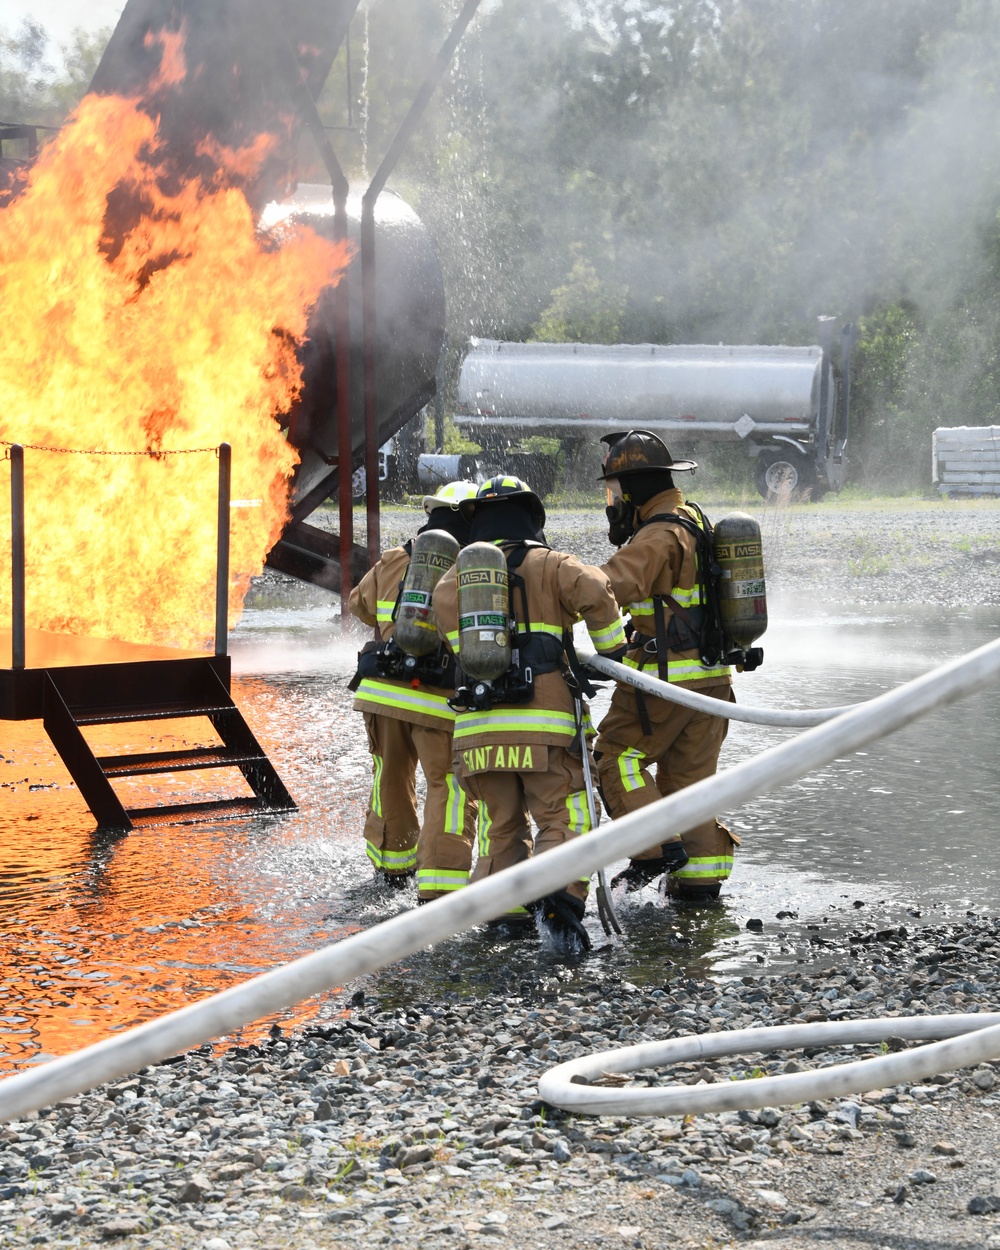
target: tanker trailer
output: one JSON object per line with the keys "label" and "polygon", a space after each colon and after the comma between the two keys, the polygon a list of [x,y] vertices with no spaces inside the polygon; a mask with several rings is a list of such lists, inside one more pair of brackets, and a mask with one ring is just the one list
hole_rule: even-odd
{"label": "tanker trailer", "polygon": [[[619,344],[517,343],[472,339],[461,369],[455,423],[464,435],[490,450],[534,434],[570,441],[594,440],[615,429],[642,428],[660,435],[675,454],[690,454],[703,442],[739,442],[755,461],[755,482],[763,498],[776,498],[784,492],[800,497],[816,496],[844,485],[847,441],[847,372],[841,377],[834,371],[829,347]],[[849,344],[850,327],[845,327],[845,349]]]}
{"label": "tanker trailer", "polygon": [[[275,138],[268,156],[241,188],[265,228],[275,229],[294,216],[325,236],[334,238],[333,197],[330,185],[296,185],[299,137],[307,122],[316,127],[315,105],[357,8],[359,0],[288,0],[278,7],[273,0],[207,0],[179,5],[175,0],[128,0],[91,83],[92,92],[137,95],[161,72],[165,53],[159,35],[164,31],[183,36],[182,80],[154,98],[160,128],[176,169],[197,168],[205,143],[239,149],[264,132]],[[399,197],[386,190],[375,200],[375,375],[377,443],[385,444],[434,396],[436,368],[444,334],[444,282],[431,240],[416,216]],[[288,418],[287,436],[302,456],[292,488],[291,521],[266,561],[273,568],[332,589],[339,589],[339,537],[304,520],[337,489],[339,459],[333,292],[327,291],[314,309],[301,355],[304,376],[301,399]],[[360,260],[357,248],[347,272],[350,333],[351,446],[344,450],[354,470],[363,463],[365,442],[364,364]],[[360,234],[360,197],[350,196],[347,203],[348,237],[357,245]],[[355,577],[367,569],[367,552],[354,545]]]}

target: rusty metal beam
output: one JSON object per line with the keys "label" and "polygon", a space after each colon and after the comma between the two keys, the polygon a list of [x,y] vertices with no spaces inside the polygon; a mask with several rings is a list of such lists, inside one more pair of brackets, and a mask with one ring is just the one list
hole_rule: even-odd
{"label": "rusty metal beam", "polygon": [[375,383],[376,314],[375,301],[375,205],[379,195],[422,116],[461,39],[479,6],[481,0],[466,0],[447,38],[439,51],[362,199],[361,243],[365,427],[365,447],[367,544],[370,561],[374,564],[380,556],[381,543],[379,505],[377,403]]}

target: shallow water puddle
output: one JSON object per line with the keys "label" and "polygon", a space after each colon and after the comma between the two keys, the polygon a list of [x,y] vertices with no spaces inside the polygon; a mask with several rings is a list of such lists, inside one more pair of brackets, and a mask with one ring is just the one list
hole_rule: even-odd
{"label": "shallow water puddle", "polygon": [[[0,1071],[69,1051],[386,918],[413,899],[381,896],[373,886],[360,835],[370,780],[363,726],[346,689],[357,644],[340,642],[325,604],[283,608],[278,602],[247,612],[233,638],[234,694],[300,807],[286,817],[145,831],[117,839],[93,834],[93,820],[37,724],[0,723],[0,907],[5,989],[0,1012]],[[515,997],[526,980],[597,982],[607,975],[649,985],[687,969],[694,975],[728,975],[801,962],[829,962],[847,932],[921,923],[968,910],[1000,911],[1000,865],[991,852],[1000,812],[995,766],[1000,739],[997,691],[990,689],[724,817],[745,840],[722,907],[700,914],[663,907],[652,888],[619,902],[628,941],[611,946],[591,917],[596,952],[574,964],[562,964],[531,942],[498,944],[479,933],[463,935],[371,977],[361,986],[388,1002],[505,991]],[[766,666],[736,680],[740,702],[781,708],[841,705],[870,697],[995,637],[999,610],[844,609],[836,614],[785,603],[765,639]],[[788,738],[791,733],[734,724],[723,751],[724,767]],[[297,1023],[341,1011],[358,985],[301,1005],[281,1021]],[[114,749],[148,749],[134,729],[118,729]],[[195,723],[172,727],[179,744],[193,745],[202,729]],[[206,781],[186,775],[166,782],[173,793]],[[262,1034],[273,1020],[243,1031],[243,1041]]]}

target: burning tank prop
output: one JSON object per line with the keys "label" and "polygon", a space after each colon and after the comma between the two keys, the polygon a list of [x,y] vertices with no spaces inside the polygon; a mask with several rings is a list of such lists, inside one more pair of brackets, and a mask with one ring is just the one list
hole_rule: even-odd
{"label": "burning tank prop", "polygon": [[[0,519],[0,547],[9,546],[13,576],[0,586],[0,609],[13,623],[0,639],[0,718],[41,719],[101,826],[211,818],[219,804],[199,803],[128,811],[111,789],[111,778],[238,767],[254,796],[222,810],[280,810],[293,804],[230,699],[226,628],[237,617],[250,578],[265,562],[343,594],[379,548],[377,452],[432,396],[444,324],[443,282],[431,241],[413,212],[384,186],[480,0],[468,0],[365,194],[353,197],[315,105],[348,30],[358,0],[207,0],[195,6],[168,0],[128,0],[85,99],[66,126],[15,172],[0,204],[0,284],[4,301],[22,313],[0,353],[0,381],[7,397],[0,437],[10,450],[11,511]],[[222,744],[198,751],[96,756],[82,727],[180,719],[207,716]],[[295,186],[302,129],[309,128],[330,176],[330,188]],[[368,550],[353,544],[350,477],[363,464],[368,470]],[[340,496],[341,534],[308,526],[306,518],[335,490]],[[204,656],[204,611],[216,585],[216,656]],[[65,505],[58,521],[39,517],[38,500]],[[207,457],[219,454],[218,500]]]}
{"label": "burning tank prop", "polygon": [[[237,150],[264,134],[275,140],[266,158],[251,170],[241,185],[262,226],[275,234],[294,219],[329,239],[347,238],[354,248],[344,291],[326,290],[315,307],[301,351],[302,392],[288,417],[287,436],[301,457],[291,489],[290,520],[267,560],[272,567],[334,590],[342,589],[339,564],[349,549],[342,537],[306,524],[307,516],[350,481],[351,473],[368,462],[367,478],[377,490],[376,449],[399,431],[432,398],[445,321],[443,280],[431,239],[414,213],[395,194],[379,194],[391,167],[381,169],[364,195],[348,195],[346,180],[315,107],[358,5],[358,0],[292,0],[278,7],[270,0],[210,0],[180,9],[173,0],[129,0],[95,75],[92,91],[124,94],[137,93],[158,69],[155,31],[183,28],[189,68],[179,91],[158,102],[160,128],[180,168],[196,168],[209,144]],[[311,130],[329,171],[332,185],[297,185],[296,157],[302,128]],[[435,68],[442,72],[477,5],[466,3]],[[412,109],[386,161],[394,162],[420,114]],[[369,540],[368,550],[353,548],[354,571],[363,571],[379,551]],[[428,97],[435,78],[430,76],[421,95]]]}

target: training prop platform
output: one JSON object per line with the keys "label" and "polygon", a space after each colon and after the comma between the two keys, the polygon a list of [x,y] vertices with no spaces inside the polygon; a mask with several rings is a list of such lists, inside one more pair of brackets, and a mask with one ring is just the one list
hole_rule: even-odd
{"label": "training prop platform", "polygon": [[[25,666],[14,669],[12,631],[0,629],[0,720],[40,720],[100,827],[123,830],[294,810],[296,805],[230,695],[230,657],[32,630],[25,630]],[[251,797],[127,809],[112,786],[112,779],[221,768],[237,768],[254,793]],[[187,750],[99,757],[94,754],[82,731],[88,726],[201,718],[208,719],[222,744]]]}

